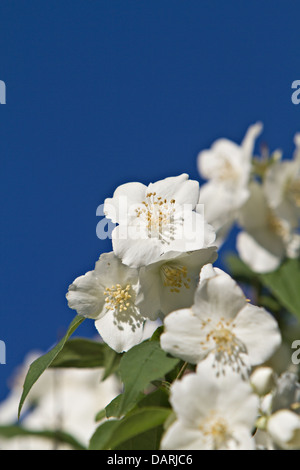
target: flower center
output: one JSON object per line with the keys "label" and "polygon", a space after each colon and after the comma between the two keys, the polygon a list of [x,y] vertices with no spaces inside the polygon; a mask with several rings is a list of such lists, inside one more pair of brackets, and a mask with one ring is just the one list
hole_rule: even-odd
{"label": "flower center", "polygon": [[220,181],[227,182],[235,181],[237,180],[239,176],[236,170],[233,166],[231,162],[226,158],[224,158],[224,160],[220,169],[218,173],[218,178]]}
{"label": "flower center", "polygon": [[228,424],[223,418],[214,416],[214,413],[210,413],[212,414],[199,426],[199,429],[202,433],[205,438],[211,443],[211,448],[215,450],[222,447],[226,447],[226,441],[230,438],[230,434],[228,428]]}
{"label": "flower center", "polygon": [[223,326],[219,328],[221,329],[216,330],[210,334],[212,334],[212,339],[215,341],[216,347],[217,352],[225,352],[229,355],[232,355],[234,351],[235,345],[235,335],[228,329],[223,327]]}
{"label": "flower center", "polygon": [[133,332],[138,328],[140,328],[146,319],[141,315],[139,311],[135,305],[136,294],[131,284],[127,284],[125,287],[120,285],[121,284],[116,284],[106,288],[104,292],[106,309],[108,311],[112,311],[113,315],[113,323],[121,330],[125,329],[122,324],[126,323],[129,325]]}
{"label": "flower center", "polygon": [[124,289],[119,283],[110,287],[107,287],[104,292],[106,305],[107,310],[118,310],[119,312],[126,311],[132,304],[132,289],[129,283]]}
{"label": "flower center", "polygon": [[136,215],[145,223],[149,237],[153,237],[158,238],[165,242],[165,232],[168,231],[169,238],[173,236],[175,227],[174,226],[175,200],[173,199],[169,201],[157,195],[154,191],[153,193],[147,193],[146,200],[142,202],[143,206],[140,208],[136,209]]}
{"label": "flower center", "polygon": [[170,291],[179,293],[181,288],[184,286],[188,290],[190,287],[191,279],[187,277],[187,267],[179,264],[170,263],[161,265],[160,271],[162,280],[165,287],[170,287]]}
{"label": "flower center", "polygon": [[[232,330],[235,326],[232,320],[226,320],[222,318],[214,325],[212,320],[208,319],[202,322],[202,328],[209,328],[206,336],[206,340],[200,343],[204,351],[206,350],[208,354],[213,353],[215,358],[214,367],[219,366],[222,372],[223,366],[228,365],[238,372],[240,372],[246,366],[241,355],[247,353],[247,349],[243,343],[235,334]],[[219,375],[220,370],[218,370]]]}

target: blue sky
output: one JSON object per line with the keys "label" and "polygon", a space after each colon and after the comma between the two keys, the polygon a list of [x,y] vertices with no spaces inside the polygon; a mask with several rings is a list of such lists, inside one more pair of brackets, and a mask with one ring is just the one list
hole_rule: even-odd
{"label": "blue sky", "polygon": [[[264,123],[263,139],[274,149],[280,147],[288,158],[293,150],[293,136],[300,128],[300,107],[291,103],[291,83],[300,78],[299,47],[299,2],[269,1],[123,0],[0,0],[0,79],[6,83],[7,103],[0,106],[1,210],[1,310],[0,339],[6,342],[7,365],[0,365],[0,400],[7,392],[7,379],[29,350],[48,350],[64,332],[75,313],[68,308],[65,298],[68,285],[78,276],[93,268],[100,254],[111,249],[110,240],[102,241],[96,237],[97,207],[122,183],[133,181],[149,182],[186,172],[194,179],[199,179],[195,160],[199,151],[210,146],[216,138],[225,137],[240,142],[248,126],[258,120]],[[93,323],[87,319],[77,333],[87,336],[95,334]]]}

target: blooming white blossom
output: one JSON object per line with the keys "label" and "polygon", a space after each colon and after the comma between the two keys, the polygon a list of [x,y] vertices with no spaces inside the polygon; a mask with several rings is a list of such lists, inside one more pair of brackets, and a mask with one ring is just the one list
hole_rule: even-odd
{"label": "blooming white blossom", "polygon": [[253,181],[250,186],[251,196],[240,211],[239,216],[239,224],[243,230],[238,234],[236,243],[239,256],[253,271],[261,273],[268,272],[275,270],[286,256],[293,257],[297,254],[299,247],[300,240],[299,236],[293,229],[293,227],[289,221],[278,216],[275,210],[271,208],[265,195],[263,186]]}
{"label": "blooming white blossom", "polygon": [[236,219],[238,211],[249,197],[249,192],[248,185],[250,181],[252,166],[251,158],[253,153],[255,141],[262,130],[262,123],[257,123],[249,127],[249,128],[240,146],[239,145],[227,139],[219,139],[212,145],[211,149],[202,151],[199,153],[197,162],[200,175],[208,181],[201,187],[199,203],[204,204],[205,216],[206,220],[216,229],[218,244],[221,244]]}
{"label": "blooming white blossom", "polygon": [[202,269],[200,275],[200,282],[195,294],[193,307],[175,311],[166,316],[164,320],[164,332],[161,336],[161,346],[165,351],[190,363],[196,364],[208,357],[213,358],[213,365],[219,370],[229,365],[235,370],[244,373],[246,368],[263,363],[270,357],[279,346],[281,341],[280,331],[274,318],[264,308],[260,308],[250,304],[236,282],[227,274],[223,271],[206,264]]}
{"label": "blooming white blossom", "polygon": [[293,159],[277,159],[277,161],[270,165],[265,174],[263,185],[266,197],[270,206],[282,219],[286,219],[293,227],[297,227],[299,225],[300,215],[300,134],[296,134],[294,140],[296,147]]}
{"label": "blooming white blossom", "polygon": [[216,247],[209,247],[186,253],[176,252],[168,252],[160,257],[159,261],[152,263],[140,268],[140,279],[143,295],[143,300],[139,303],[139,307],[142,313],[146,314],[150,304],[153,312],[157,312],[157,315],[163,316],[176,309],[189,307],[192,305],[196,288],[199,282],[199,273],[202,266],[208,263],[212,263],[217,259]]}
{"label": "blooming white blossom", "polygon": [[264,366],[260,366],[255,369],[252,373],[250,377],[250,382],[254,390],[259,396],[263,396],[270,392],[274,386],[276,377],[275,373],[271,367]]}
{"label": "blooming white blossom", "polygon": [[[84,275],[77,278],[70,286],[66,296],[68,301],[69,307],[76,310],[78,314],[90,318],[95,319],[95,325],[103,340],[112,348],[118,352],[126,351],[143,340],[143,330],[146,319],[141,313],[137,305],[140,298],[140,286],[138,273],[137,269],[126,266],[117,258],[113,252],[102,254],[97,262],[93,271],[89,271]],[[154,320],[157,318],[152,315],[151,305],[149,305],[148,312],[148,319]]]}
{"label": "blooming white blossom", "polygon": [[294,412],[287,409],[283,409],[271,415],[268,421],[267,426],[267,431],[269,435],[273,441],[275,445],[282,449],[291,450],[300,449],[300,416]]}
{"label": "blooming white blossom", "polygon": [[[63,369],[47,369],[33,387],[29,393],[27,401],[27,410],[23,410],[22,427],[30,431],[55,431],[59,430],[70,434],[82,444],[87,446],[89,441],[97,426],[95,419],[96,414],[106,406],[114,398],[120,393],[121,385],[117,377],[113,375],[102,381],[103,369],[99,368],[89,369],[61,368]],[[37,353],[31,353],[25,359],[24,363],[17,371],[10,394],[0,405],[0,425],[12,425],[17,423],[18,404],[22,393],[22,385],[30,363],[37,358]],[[55,443],[50,439],[32,436],[20,437],[9,439],[0,439],[0,448],[7,450],[23,450],[30,449],[35,450],[68,449],[72,448],[67,444],[61,444]]]}
{"label": "blooming white blossom", "polygon": [[252,391],[251,387],[247,381],[241,379],[239,375],[230,370],[224,375],[217,378],[205,362],[198,366],[197,373],[190,373],[182,379],[174,382],[170,392],[170,401],[176,416],[175,422],[170,425],[162,439],[161,446],[162,450],[249,450],[254,449],[254,441],[251,434],[258,412],[258,398]]}
{"label": "blooming white blossom", "polygon": [[258,448],[266,449],[270,450],[275,449],[284,449],[289,450],[296,449],[300,449],[300,385],[298,381],[298,374],[291,372],[284,372],[281,376],[277,378],[271,391],[261,398],[260,409],[261,416],[257,423],[259,430],[255,436]]}
{"label": "blooming white blossom", "polygon": [[146,186],[141,183],[129,183],[119,186],[115,191],[112,198],[106,198],[104,205],[104,212],[107,217],[117,224],[112,233],[113,250],[117,256],[121,258],[124,264],[134,267],[143,266],[159,259],[162,254],[171,251],[178,251],[185,252],[203,248],[212,244],[215,238],[215,234],[212,227],[208,225],[201,214],[197,213],[195,209],[199,199],[199,183],[190,179],[186,173],[175,177],[169,177]]}

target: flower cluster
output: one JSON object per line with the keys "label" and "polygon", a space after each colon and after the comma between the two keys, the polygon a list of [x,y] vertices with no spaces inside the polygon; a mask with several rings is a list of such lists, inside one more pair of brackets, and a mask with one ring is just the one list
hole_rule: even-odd
{"label": "flower cluster", "polygon": [[[106,199],[104,206],[106,217],[117,224],[112,233],[113,252],[101,255],[93,271],[77,278],[70,286],[67,295],[69,306],[79,314],[95,320],[95,325],[103,340],[118,353],[128,350],[145,339],[143,332],[146,322],[160,320],[164,326],[160,341],[161,349],[194,367],[187,376],[172,383],[170,390],[170,402],[176,417],[174,423],[166,430],[161,443],[161,449],[248,449],[256,446],[251,434],[259,412],[259,402],[250,385],[249,376],[253,367],[262,364],[274,354],[281,342],[281,335],[277,322],[269,312],[252,304],[232,277],[213,265],[217,257],[216,234],[203,216],[202,205],[206,216],[211,214],[212,205],[217,205],[222,213],[222,220],[218,217],[217,236],[224,235],[224,227],[237,216],[241,217],[242,211],[252,198],[258,196],[258,190],[251,197],[251,158],[255,138],[260,131],[260,126],[256,125],[249,130],[241,147],[223,140],[216,143],[211,151],[200,154],[200,163],[207,176],[212,175],[211,181],[200,190],[198,182],[189,180],[186,174],[168,178],[146,186],[140,183],[129,183],[118,187],[111,198]],[[205,203],[209,193],[215,202],[211,205]],[[226,211],[221,204],[221,200],[227,205]]]}
{"label": "flower cluster", "polygon": [[161,347],[172,355],[180,357],[188,363],[196,364],[196,371],[173,383],[171,389],[171,402],[177,416],[175,423],[168,429],[162,443],[163,449],[253,449],[256,445],[251,435],[258,413],[258,399],[253,392],[249,379],[249,374],[253,367],[264,362],[271,357],[280,345],[281,337],[277,322],[265,309],[250,304],[237,284],[230,276],[221,270],[208,265],[202,268],[199,282],[192,307],[188,309],[181,309],[171,313],[166,318],[164,332],[161,336]]}
{"label": "flower cluster", "polygon": [[296,372],[286,371],[279,375],[270,367],[258,367],[250,377],[250,381],[254,389],[259,396],[260,401],[259,405],[260,409],[260,416],[256,424],[258,429],[255,436],[256,445],[258,449],[276,450],[277,449],[292,450],[300,448],[300,385]]}
{"label": "flower cluster", "polygon": [[176,308],[190,307],[198,281],[201,267],[216,260],[218,250],[214,244],[215,234],[212,228],[196,210],[199,199],[199,183],[188,179],[188,175],[183,174],[176,177],[170,177],[147,186],[140,183],[128,183],[117,188],[112,198],[106,199],[104,206],[105,215],[117,224],[112,233],[113,251],[101,255],[93,270],[78,278],[70,285],[67,297],[69,306],[83,316],[95,319],[95,325],[103,340],[117,352],[126,351],[143,340],[146,321],[157,321]]}
{"label": "flower cluster", "polygon": [[268,150],[264,147],[260,158],[253,156],[255,140],[262,131],[262,125],[258,123],[249,128],[240,146],[226,139],[219,139],[212,145],[211,149],[200,152],[198,156],[198,166],[201,176],[208,181],[201,188],[200,202],[204,204],[206,220],[216,229],[218,247],[222,244],[235,222],[240,229],[236,243],[240,258],[255,272],[262,273],[273,271],[277,268],[285,257],[292,258],[298,257],[300,246],[299,228],[300,216],[300,134],[296,134],[294,139],[296,148],[292,160],[283,160],[281,152],[277,150],[270,155]]}
{"label": "flower cluster", "polygon": [[[200,173],[207,181],[201,187],[185,173],[145,185],[137,182],[122,184],[104,203],[104,214],[111,224],[115,224],[112,234],[112,252],[101,254],[92,270],[76,278],[69,287],[66,296],[69,307],[78,312],[66,336],[46,358],[29,369],[21,399],[21,404],[38,376],[49,366],[104,367],[104,377],[117,374],[124,387],[119,395],[97,414],[104,419],[89,441],[89,449],[123,449],[127,445],[140,450],[148,438],[147,445],[154,449],[171,450],[195,450],[300,449],[300,387],[297,369],[284,352],[288,329],[296,331],[295,325],[300,303],[297,278],[300,282],[299,250],[300,190],[300,134],[295,136],[296,151],[292,160],[283,160],[279,150],[270,154],[265,148],[261,157],[254,156],[255,143],[262,130],[262,125],[258,123],[250,126],[240,146],[226,139],[217,140],[210,149],[200,152],[197,160]],[[234,224],[239,227],[236,243],[239,264],[242,275],[226,272],[216,265],[220,249]],[[68,347],[68,338],[84,318],[92,319],[100,336],[97,346],[80,342]],[[127,430],[132,439],[127,441]],[[283,274],[277,269],[284,266]],[[275,278],[267,275],[276,272]]]}
{"label": "flower cluster", "polygon": [[[122,386],[116,376],[111,376],[102,381],[104,370],[88,368],[83,369],[77,368],[64,368],[62,369],[48,369],[32,389],[26,403],[25,415],[22,421],[22,432],[11,433],[7,436],[0,433],[0,450],[73,450],[72,441],[59,439],[53,440],[51,433],[55,436],[55,432],[59,431],[72,436],[80,446],[86,446],[97,425],[95,418],[96,413],[117,396]],[[25,358],[24,362],[19,366],[11,379],[10,392],[0,405],[0,427],[8,426],[11,430],[17,423],[17,406],[21,395],[23,382],[30,364],[42,354],[31,351]]]}

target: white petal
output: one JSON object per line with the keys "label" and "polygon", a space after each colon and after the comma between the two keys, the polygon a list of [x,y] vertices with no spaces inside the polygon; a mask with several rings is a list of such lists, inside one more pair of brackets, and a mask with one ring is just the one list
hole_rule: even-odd
{"label": "white petal", "polygon": [[76,310],[78,314],[90,318],[96,318],[100,316],[105,302],[104,293],[104,286],[100,285],[95,275],[94,271],[89,271],[85,275],[77,277],[75,280],[69,287],[68,293],[66,295],[68,302],[69,308]]}
{"label": "white petal", "polygon": [[[214,408],[220,416],[222,416],[234,427],[240,425],[245,426],[250,432],[258,415],[259,399],[254,393],[248,381],[244,379],[237,373],[230,368],[226,369],[225,373],[221,375],[217,375],[212,365],[212,360],[208,358],[197,365],[196,373],[199,377],[199,384],[202,382],[201,400],[207,403],[207,407],[212,406],[210,398],[204,398],[205,395],[216,393],[218,398]],[[207,387],[210,383],[210,388]]]}
{"label": "white petal", "polygon": [[122,232],[123,232],[122,226],[117,226],[112,233],[112,239],[113,249],[116,255],[121,259],[123,263],[131,267],[137,267],[144,266],[158,259],[162,252],[161,243],[157,238],[145,238],[139,239],[131,238],[129,233],[126,237]]}
{"label": "white petal", "polygon": [[249,127],[243,140],[241,145],[243,149],[245,156],[250,160],[253,154],[254,149],[255,141],[257,138],[261,133],[263,129],[263,125],[261,122],[257,122]]}
{"label": "white petal", "polygon": [[243,205],[250,195],[248,188],[243,188],[237,187],[231,188],[227,188],[214,182],[209,182],[201,187],[200,192],[199,204],[203,204],[204,208],[204,212],[203,212],[205,219],[217,229],[218,229],[225,224],[235,216],[235,211]]}
{"label": "white petal", "polygon": [[129,209],[132,205],[140,204],[144,200],[147,187],[141,183],[137,182],[130,182],[132,183],[127,183],[120,186],[116,189],[113,195],[113,198],[107,198],[104,202],[104,214],[115,223],[126,223],[128,213]]}
{"label": "white petal", "polygon": [[137,304],[143,316],[153,319],[157,318],[160,313],[161,309],[161,279],[158,270],[154,269],[147,269],[147,267],[141,267],[139,275],[140,281],[141,291],[141,295],[139,300]]}
{"label": "white petal", "polygon": [[[188,253],[172,252],[168,252],[161,256],[158,261],[140,269],[140,275],[141,291],[143,298],[139,304],[139,307],[142,313],[146,311],[159,312],[165,315],[172,311],[191,307],[193,303],[195,291],[199,281],[199,272],[203,265],[214,262],[217,258],[216,247],[210,247]],[[163,276],[163,269],[170,266],[177,268],[186,268],[186,275],[182,279],[182,286],[178,288],[179,292],[175,291],[172,285],[166,285]]]}
{"label": "white petal", "polygon": [[198,201],[199,197],[199,182],[194,180],[189,180],[187,174],[183,174],[175,177],[169,177],[151,184],[148,187],[147,192],[155,192],[159,196],[168,200],[174,199],[176,202],[176,204],[183,205],[185,204],[190,206],[193,211]]}
{"label": "white petal", "polygon": [[204,449],[204,441],[202,433],[195,427],[189,427],[184,423],[178,420],[177,420],[168,428],[162,439],[161,444],[161,450],[200,450]]}
{"label": "white petal", "polygon": [[109,253],[103,253],[100,257],[95,266],[95,277],[102,286],[109,287],[118,283],[122,285],[126,284],[136,285],[138,282],[138,270],[134,268],[129,267],[123,264],[119,258],[112,252]]}
{"label": "white petal", "polygon": [[214,277],[200,276],[200,283],[195,295],[195,302],[193,307],[193,311],[203,318],[219,318],[224,317],[225,319],[230,318],[234,318],[237,314],[246,304],[246,299],[244,294],[240,287],[237,284],[228,274],[221,270],[214,270],[215,275]]}
{"label": "white petal", "polygon": [[268,423],[267,429],[275,444],[282,448],[291,450],[296,449],[300,449],[300,416],[293,412],[289,410],[280,410],[274,414],[269,418]]}
{"label": "white petal", "polygon": [[190,363],[196,364],[206,356],[207,352],[206,348],[208,344],[206,340],[207,330],[203,327],[202,323],[197,316],[193,313],[192,309],[182,309],[171,313],[164,318],[164,332],[160,338],[161,346],[165,351]]}
{"label": "white petal", "polygon": [[267,394],[271,391],[275,384],[275,373],[271,367],[265,367],[261,366],[256,368],[252,373],[250,377],[250,382],[255,392],[256,393],[261,396],[265,396]]}
{"label": "white petal", "polygon": [[142,341],[143,337],[143,326],[144,328],[143,317],[138,327],[136,322],[134,328],[129,322],[115,323],[114,312],[109,311],[102,318],[95,321],[95,326],[100,335],[105,343],[106,343],[113,349],[117,352],[120,353],[128,350]]}
{"label": "white petal", "polygon": [[186,279],[189,279],[186,288],[183,284],[179,292],[172,292],[170,287],[164,287],[161,292],[161,309],[164,315],[176,310],[180,310],[185,308],[189,308],[193,305],[195,292],[199,282],[199,273],[202,267],[208,263],[212,263],[216,261],[217,255],[214,247],[210,247],[198,250],[184,254],[175,259],[175,263],[179,263],[187,268]]}
{"label": "white petal", "polygon": [[183,220],[182,224],[178,225],[172,239],[169,244],[164,245],[163,250],[164,253],[168,251],[182,251],[180,252],[194,251],[212,245],[215,240],[215,232],[212,226],[207,223],[202,214],[192,211],[185,211],[183,215]]}
{"label": "white petal", "polygon": [[[211,440],[208,436],[205,436],[196,428],[189,427],[184,423],[178,420],[169,427],[162,440],[161,445],[161,450],[216,450],[212,447]],[[248,429],[242,426],[238,426],[231,431],[231,436],[222,447],[217,450],[255,450],[254,449],[255,443]]]}
{"label": "white petal", "polygon": [[172,384],[170,392],[170,402],[179,420],[185,422],[188,427],[198,427],[210,413],[210,411],[216,409],[221,391],[220,384],[216,378],[215,374],[212,368],[206,368],[205,374],[199,373],[191,373],[176,381]]}
{"label": "white petal", "polygon": [[209,361],[203,361],[197,367],[197,372],[189,374],[179,381],[176,381],[171,387],[170,402],[178,418],[183,421],[189,426],[199,426],[208,417],[213,413],[218,417],[223,417],[230,429],[236,426],[244,426],[250,431],[257,417],[259,401],[257,396],[253,392],[249,383],[241,378],[238,374],[229,369],[224,375],[217,376]]}
{"label": "white petal", "polygon": [[272,356],[281,344],[281,334],[277,323],[273,316],[264,309],[250,304],[247,304],[239,313],[236,318],[234,332],[236,335],[243,343],[246,346],[249,359],[251,365],[260,365]]}
{"label": "white petal", "polygon": [[[156,195],[160,196],[168,200],[175,199],[177,203],[183,204],[182,200],[177,201],[175,197],[181,191],[183,187],[185,188],[188,181],[189,175],[184,173],[178,176],[165,178],[154,183],[150,183],[147,189],[147,192],[156,193]],[[195,187],[193,182],[191,187]],[[199,185],[198,190],[199,192]]]}
{"label": "white petal", "polygon": [[221,448],[220,450],[255,450],[255,441],[251,434],[250,430],[244,426],[236,426],[231,430],[230,437],[226,443],[226,447]]}
{"label": "white petal", "polygon": [[[264,273],[273,271],[279,267],[284,255],[284,248],[280,240],[271,233],[265,231],[255,235],[262,239],[263,245],[258,242],[256,238],[245,232],[239,233],[236,240],[236,244],[239,255],[244,262],[255,272],[260,273]],[[272,240],[274,248],[273,254],[267,247],[272,247]]]}
{"label": "white petal", "polygon": [[[200,272],[200,278],[199,282],[202,283],[204,283],[210,279],[216,277],[218,274],[218,268],[214,268],[212,263],[206,263],[202,268]],[[224,271],[220,270],[219,270],[220,274]]]}
{"label": "white petal", "polygon": [[233,142],[227,139],[222,138],[215,141],[210,150],[205,150],[199,153],[198,158],[198,168],[200,173],[204,178],[209,179],[219,179],[221,173],[223,168],[227,160],[230,164],[235,170],[239,171],[242,163],[241,158],[241,150],[240,146]]}
{"label": "white petal", "polygon": [[252,231],[257,230],[261,228],[266,228],[267,224],[268,216],[268,207],[264,192],[262,186],[256,182],[252,182],[249,186],[250,196],[239,212],[239,224],[247,231]]}
{"label": "white petal", "polygon": [[296,170],[295,162],[291,161],[279,161],[272,164],[267,171],[265,175],[264,183],[263,187],[264,191],[269,203],[270,207],[277,208],[280,204],[284,198],[286,186],[289,180],[292,179],[295,174]]}
{"label": "white petal", "polygon": [[188,180],[181,184],[181,186],[174,193],[174,198],[177,204],[188,205],[193,210],[194,210],[199,198],[199,182],[194,180]]}

